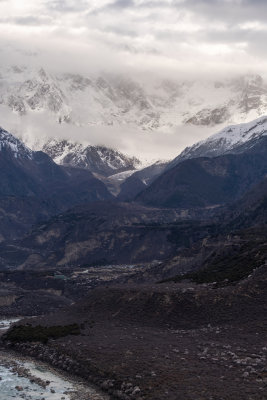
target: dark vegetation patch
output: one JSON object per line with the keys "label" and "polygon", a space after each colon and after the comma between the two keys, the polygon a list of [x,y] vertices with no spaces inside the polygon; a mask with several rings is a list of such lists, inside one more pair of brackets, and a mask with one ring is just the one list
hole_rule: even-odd
{"label": "dark vegetation patch", "polygon": [[5,341],[18,342],[38,342],[47,343],[49,339],[56,339],[70,335],[78,335],[81,333],[80,328],[78,324],[75,323],[70,325],[64,325],[52,326],[48,327],[39,325],[38,326],[26,325],[16,325],[9,330],[4,336],[3,338]]}

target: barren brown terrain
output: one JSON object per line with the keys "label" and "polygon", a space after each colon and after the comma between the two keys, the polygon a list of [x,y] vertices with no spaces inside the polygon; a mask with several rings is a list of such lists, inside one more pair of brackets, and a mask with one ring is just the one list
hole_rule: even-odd
{"label": "barren brown terrain", "polygon": [[35,342],[19,343],[5,342],[8,346],[26,354],[48,362],[57,367],[82,377],[104,389],[114,398],[120,399],[175,400],[266,400],[267,376],[267,335],[266,303],[267,297],[267,268],[263,266],[248,278],[234,285],[218,288],[211,284],[197,285],[184,282],[175,284],[171,283],[137,286],[101,288],[92,290],[86,298],[69,308],[47,316],[23,321],[35,325],[50,326],[77,323],[81,328],[80,334],[49,341],[45,344]]}

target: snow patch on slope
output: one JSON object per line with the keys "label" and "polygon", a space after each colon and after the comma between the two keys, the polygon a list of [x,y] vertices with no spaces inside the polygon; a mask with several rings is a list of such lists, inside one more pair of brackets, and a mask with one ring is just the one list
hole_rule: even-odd
{"label": "snow patch on slope", "polygon": [[228,150],[236,146],[244,143],[254,138],[258,138],[267,134],[267,116],[263,116],[251,122],[234,125],[229,126],[211,137],[209,141],[213,141],[215,142],[221,139],[225,139],[225,146],[227,146]]}

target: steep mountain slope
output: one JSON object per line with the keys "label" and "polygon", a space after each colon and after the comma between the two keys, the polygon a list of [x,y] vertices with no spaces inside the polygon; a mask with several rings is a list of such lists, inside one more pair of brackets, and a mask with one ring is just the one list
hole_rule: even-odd
{"label": "steep mountain slope", "polygon": [[[88,171],[81,169],[66,167],[61,167],[54,163],[50,157],[42,152],[34,152],[29,149],[20,141],[1,128],[0,130],[0,202],[2,206],[2,217],[0,223],[0,233],[5,237],[14,232],[14,228],[13,224],[18,225],[22,222],[22,228],[27,226],[41,216],[52,215],[76,204],[90,201],[112,199],[104,184],[98,180]],[[29,204],[32,206],[33,215],[30,215]],[[10,225],[8,228],[7,221],[10,217]],[[34,211],[38,212],[34,216]]]}
{"label": "steep mountain slope", "polygon": [[152,183],[153,184],[137,196],[136,200],[141,203],[148,205],[179,208],[200,207],[208,207],[220,205],[233,201],[240,197],[253,185],[260,181],[267,174],[267,161],[266,157],[267,147],[267,137],[264,136],[251,146],[248,141],[248,150],[236,155],[232,154],[211,158],[198,158],[185,160],[168,170]]}
{"label": "steep mountain slope", "polygon": [[92,172],[104,176],[108,176],[130,170],[135,170],[140,163],[138,159],[125,156],[124,154],[115,150],[101,146],[97,146],[85,145],[65,140],[60,140],[52,139],[43,146],[42,150],[50,156],[57,164],[77,167],[90,170]]}
{"label": "steep mountain slope", "polygon": [[170,168],[184,160],[200,157],[215,157],[224,154],[231,153],[233,154],[242,152],[254,145],[256,141],[267,135],[267,117],[263,116],[251,122],[242,124],[229,126],[205,140],[197,143],[190,147],[188,147],[166,167]]}

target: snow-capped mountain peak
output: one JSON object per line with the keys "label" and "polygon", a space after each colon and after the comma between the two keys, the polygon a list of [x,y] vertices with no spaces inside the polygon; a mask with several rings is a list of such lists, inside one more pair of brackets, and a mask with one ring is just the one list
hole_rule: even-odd
{"label": "snow-capped mountain peak", "polygon": [[223,129],[222,130],[206,139],[199,142],[190,147],[188,147],[168,165],[171,167],[186,159],[201,157],[213,157],[232,152],[234,153],[241,146],[253,140],[257,140],[267,135],[267,116],[263,116],[250,122],[236,125],[231,125]]}
{"label": "snow-capped mountain peak", "polygon": [[64,140],[51,139],[43,146],[42,150],[50,156],[57,164],[66,165],[87,169],[94,173],[99,174],[104,176],[108,176],[122,172],[136,169],[140,162],[136,157],[129,157],[116,150],[102,146],[95,146]]}
{"label": "snow-capped mountain peak", "polygon": [[31,159],[32,157],[32,151],[27,147],[18,139],[8,132],[0,127],[0,151],[6,150],[10,151],[15,158],[27,158]]}

